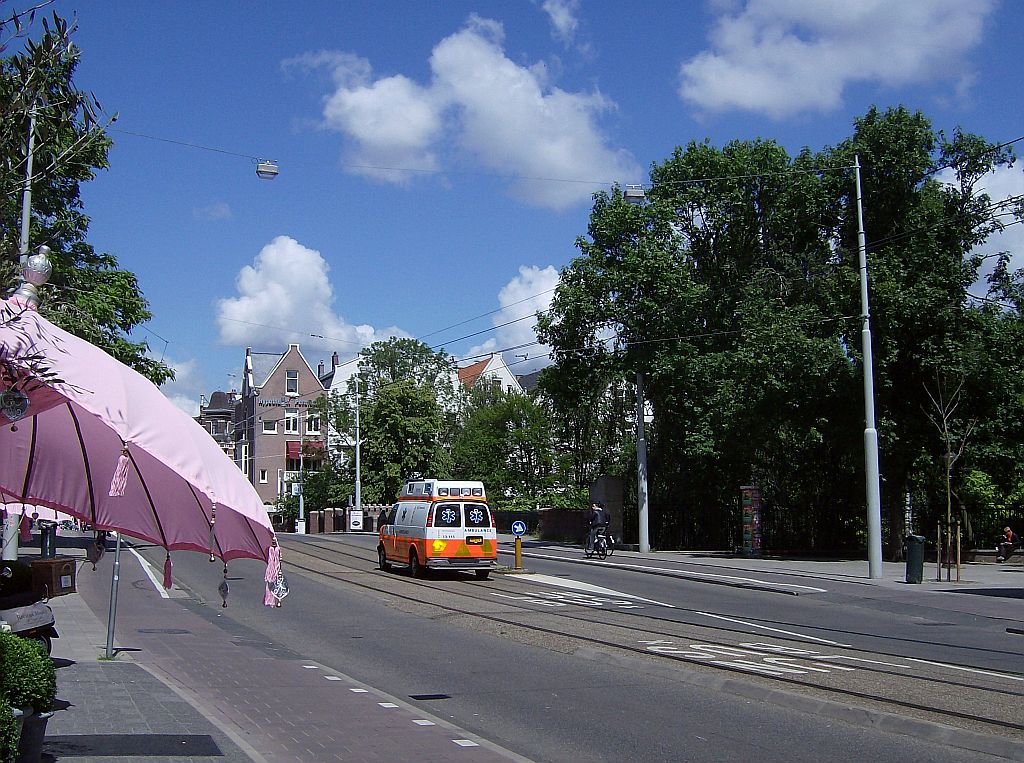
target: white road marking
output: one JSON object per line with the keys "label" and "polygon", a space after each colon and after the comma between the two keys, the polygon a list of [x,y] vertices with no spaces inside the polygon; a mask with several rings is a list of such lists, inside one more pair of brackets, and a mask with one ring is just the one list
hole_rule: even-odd
{"label": "white road marking", "polygon": [[324,679],[331,681],[341,681],[342,679],[341,677],[328,675],[323,677],[326,678]]}
{"label": "white road marking", "polygon": [[349,690],[354,693],[368,693],[368,689],[358,688],[350,688]]}
{"label": "white road marking", "polygon": [[701,661],[705,664],[727,667],[774,676],[790,675],[805,675],[810,672],[827,674],[834,670],[851,671],[856,669],[815,661],[826,657],[818,652],[765,643],[742,643],[739,647],[717,644],[692,643],[685,646],[678,646],[665,639],[642,640],[637,643],[646,644],[646,650],[661,655],[687,660]]}
{"label": "white road marking", "polygon": [[909,661],[961,671],[975,673],[975,674],[1001,678],[1016,681],[1024,681],[1024,677],[999,673],[955,665],[913,658],[904,658]]}
{"label": "white road marking", "polygon": [[303,665],[302,667],[305,669],[316,669],[319,667],[315,665]]}
{"label": "white road marking", "polygon": [[127,548],[139,561],[143,569],[155,588],[162,598],[169,599],[170,597],[166,589],[163,588],[162,584],[157,578],[151,564],[132,547]]}
{"label": "white road marking", "polygon": [[451,741],[462,747],[475,747],[479,745],[471,740],[463,739],[456,739]]}
{"label": "white road marking", "polygon": [[379,705],[380,706],[384,708],[396,708],[400,707],[397,704],[388,702],[380,702]]}
{"label": "white road marking", "polygon": [[705,612],[696,612],[695,614],[748,626],[812,641],[840,647],[853,648],[852,646],[833,641],[798,633],[770,627],[737,619]]}
{"label": "white road marking", "polygon": [[432,726],[437,725],[433,722],[425,719],[416,719],[412,721],[417,725],[424,726]]}
{"label": "white road marking", "polygon": [[[681,577],[716,579],[748,583],[779,588],[794,589],[817,593],[826,593],[827,589],[803,585],[762,580],[753,578],[692,571],[673,568],[663,568],[617,562],[610,562],[591,559],[588,564],[609,566],[613,567],[670,573],[674,576]],[[565,561],[566,557],[561,556],[530,553],[529,557]],[[523,575],[522,579],[529,579],[532,575]]]}
{"label": "white road marking", "polygon": [[866,663],[869,664],[879,665],[904,669],[909,669],[911,666],[904,665],[868,659],[842,655],[826,655],[816,658],[819,659],[839,659]]}
{"label": "white road marking", "polygon": [[540,574],[528,574],[517,578],[529,583],[544,584],[608,596],[619,597],[624,597],[634,600],[670,608],[676,608],[672,605],[629,594],[620,592],[610,589],[579,581]]}

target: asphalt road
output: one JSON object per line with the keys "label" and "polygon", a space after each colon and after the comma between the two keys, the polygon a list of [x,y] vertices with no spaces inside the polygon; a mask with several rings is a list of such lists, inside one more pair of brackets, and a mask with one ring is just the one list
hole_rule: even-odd
{"label": "asphalt road", "polygon": [[[870,759],[878,761],[957,761],[987,759],[985,739],[1024,741],[1021,717],[1020,645],[984,618],[906,610],[906,605],[849,584],[794,595],[771,590],[772,585],[816,586],[787,577],[753,589],[554,559],[527,559],[536,576],[498,575],[485,582],[454,573],[421,581],[376,569],[372,536],[283,538],[285,566],[293,590],[280,610],[262,608],[263,566],[239,559],[230,565],[230,608],[220,609],[218,569],[197,554],[175,555],[175,577],[194,597],[182,602],[230,633],[263,640],[329,666],[536,761],[674,761]],[[945,622],[941,645],[930,622]]]}

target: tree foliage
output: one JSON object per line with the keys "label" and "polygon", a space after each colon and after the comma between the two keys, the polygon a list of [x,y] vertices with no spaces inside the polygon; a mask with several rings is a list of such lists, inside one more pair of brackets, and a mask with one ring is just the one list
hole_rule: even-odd
{"label": "tree foliage", "polygon": [[[964,379],[961,414],[979,422],[963,462],[1000,472],[1005,492],[1015,484],[1008,459],[1018,455],[1020,404],[1021,274],[1008,273],[1005,256],[987,286],[999,306],[969,297],[983,264],[975,249],[1001,226],[1022,216],[1020,200],[1001,205],[976,189],[985,172],[1012,161],[1007,149],[958,131],[949,140],[934,131],[924,115],[899,108],[857,119],[852,137],[833,148],[791,156],[772,140],[734,141],[722,147],[692,142],[652,169],[647,204],[629,205],[619,190],[596,194],[587,236],[577,241],[581,254],[564,271],[550,311],[539,323],[539,338],[553,347],[555,365],[542,376],[541,386],[575,431],[597,442],[600,430],[621,434],[621,418],[599,414],[602,408],[624,415],[622,388],[642,373],[655,418],[649,437],[653,535],[661,545],[736,544],[740,485],[760,484],[766,500],[765,530],[775,547],[853,548],[864,542],[862,357],[854,157],[861,161],[871,284],[871,312],[887,530],[893,548],[900,542],[906,498],[946,449],[929,420],[927,383],[938,372]],[[598,456],[577,445],[568,450],[581,454],[574,478],[585,481]],[[941,499],[928,483],[923,513],[932,518]],[[955,183],[941,183],[935,176],[943,167],[956,174]]]}
{"label": "tree foliage", "polygon": [[[56,324],[98,346],[159,384],[173,377],[170,367],[147,356],[148,344],[130,339],[129,333],[152,317],[134,274],[120,268],[117,259],[109,253],[97,253],[86,240],[89,223],[80,198],[80,185],[108,166],[107,156],[111,143],[101,119],[101,106],[94,96],[77,88],[73,79],[81,54],[71,39],[75,27],[56,14],[35,23],[35,12],[7,12],[0,24],[0,202],[0,288],[9,290],[18,284],[22,196],[28,162],[28,136],[31,123],[34,135],[31,189],[30,249],[43,244],[51,248],[52,278],[42,291],[41,312]],[[30,35],[36,27],[42,30],[37,40]]]}
{"label": "tree foliage", "polygon": [[500,381],[483,378],[477,381],[470,393],[463,425],[453,447],[454,472],[461,478],[484,481],[493,504],[503,507],[525,498],[526,505],[534,505],[553,489],[555,479],[550,417],[544,408],[525,394],[503,391]]}

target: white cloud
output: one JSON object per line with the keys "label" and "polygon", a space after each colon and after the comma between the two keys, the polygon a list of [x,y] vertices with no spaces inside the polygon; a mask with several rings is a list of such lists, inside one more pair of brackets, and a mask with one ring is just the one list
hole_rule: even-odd
{"label": "white cloud", "polygon": [[237,297],[225,298],[218,301],[218,321],[221,344],[248,346],[264,350],[284,350],[289,343],[299,343],[305,349],[352,353],[375,341],[406,334],[395,327],[378,331],[370,325],[351,325],[333,311],[334,293],[328,277],[329,266],[318,251],[308,248],[286,236],[278,236],[262,249],[253,264],[243,267],[236,278]]}
{"label": "white cloud", "polygon": [[[494,337],[468,351],[465,356],[471,357],[494,352],[499,349],[524,345],[528,346],[504,352],[504,359],[515,374],[520,375],[531,372],[550,364],[550,360],[547,356],[550,351],[546,345],[533,344],[536,340],[536,313],[546,311],[549,307],[559,280],[559,273],[552,265],[542,269],[536,266],[520,266],[517,276],[513,278],[499,291],[498,298],[501,309],[491,318],[497,329]],[[528,356],[524,361],[523,354]]]}
{"label": "white cloud", "polygon": [[[975,185],[975,193],[987,193],[994,206],[1005,200],[1024,196],[1024,174],[1019,166],[999,168],[985,176]],[[1005,252],[1010,254],[1010,271],[1024,268],[1024,224],[1012,224],[1003,231],[993,235],[978,249],[978,253],[987,255]],[[981,269],[979,280],[971,289],[974,294],[983,294],[987,287],[986,277],[993,271],[995,263],[993,258],[985,261]],[[956,187],[958,184],[955,170],[948,168],[937,174],[936,178],[939,182]],[[1009,205],[1000,208],[1006,213],[1000,218],[1005,225],[1014,222]]]}
{"label": "white cloud", "polygon": [[[988,194],[993,204],[997,204],[1011,197],[1021,198],[1024,194],[1024,174],[1019,166],[1000,168],[986,176],[977,186],[978,190]],[[992,236],[979,250],[982,254],[992,254],[1005,251],[1010,253],[1010,271],[1024,268],[1024,225],[1018,223],[1012,225],[1003,231]],[[987,276],[993,270],[994,262],[988,259],[982,271],[982,276]],[[1000,217],[1004,224],[1014,223],[1014,219],[1008,213]],[[1007,213],[1011,211],[1007,206],[1001,209]]]}
{"label": "white cloud", "polygon": [[[432,82],[422,85],[400,74],[373,79],[369,63],[353,55],[322,52],[290,60],[293,65],[331,67],[336,89],[325,101],[324,125],[348,137],[350,170],[390,182],[409,182],[417,174],[393,169],[440,170],[445,153],[461,154],[484,167],[521,178],[513,183],[512,194],[528,203],[560,210],[589,200],[596,187],[610,182],[634,183],[643,171],[627,151],[611,148],[598,126],[598,118],[616,106],[598,91],[571,93],[549,85],[547,69],[541,62],[527,68],[509,59],[504,52],[504,30],[500,23],[472,15],[464,28],[438,43],[431,55]],[[592,182],[556,182],[542,178]]]}
{"label": "white cloud", "polygon": [[577,14],[579,7],[579,0],[544,0],[542,7],[549,17],[552,27],[552,32],[555,38],[567,45],[573,44],[579,25]]}
{"label": "white cloud", "polygon": [[201,208],[193,208],[193,217],[198,220],[215,221],[231,219],[233,215],[231,208],[226,202],[220,201]]}
{"label": "white cloud", "polygon": [[965,61],[966,54],[981,42],[984,21],[995,5],[991,0],[964,3],[960,0],[816,0],[750,0],[738,12],[719,15],[710,34],[711,47],[681,65],[680,97],[705,111],[719,112],[737,109],[758,112],[779,119],[801,112],[825,112],[839,107],[846,86],[858,82],[870,82],[889,87],[946,80],[964,91],[973,76]]}
{"label": "white cloud", "polygon": [[175,376],[173,380],[162,385],[160,389],[173,404],[195,418],[199,413],[199,405],[200,395],[211,391],[204,388],[204,382],[198,370],[198,362],[194,359],[179,361],[167,358],[163,360],[174,370]]}

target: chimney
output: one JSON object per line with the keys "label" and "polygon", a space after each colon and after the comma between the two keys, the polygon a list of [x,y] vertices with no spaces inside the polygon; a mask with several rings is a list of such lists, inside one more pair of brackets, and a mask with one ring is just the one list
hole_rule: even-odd
{"label": "chimney", "polygon": [[335,351],[332,355],[332,369],[335,368],[339,365],[339,357],[337,352]]}
{"label": "chimney", "polygon": [[323,360],[318,361],[317,374],[318,378],[324,377],[325,366]]}

